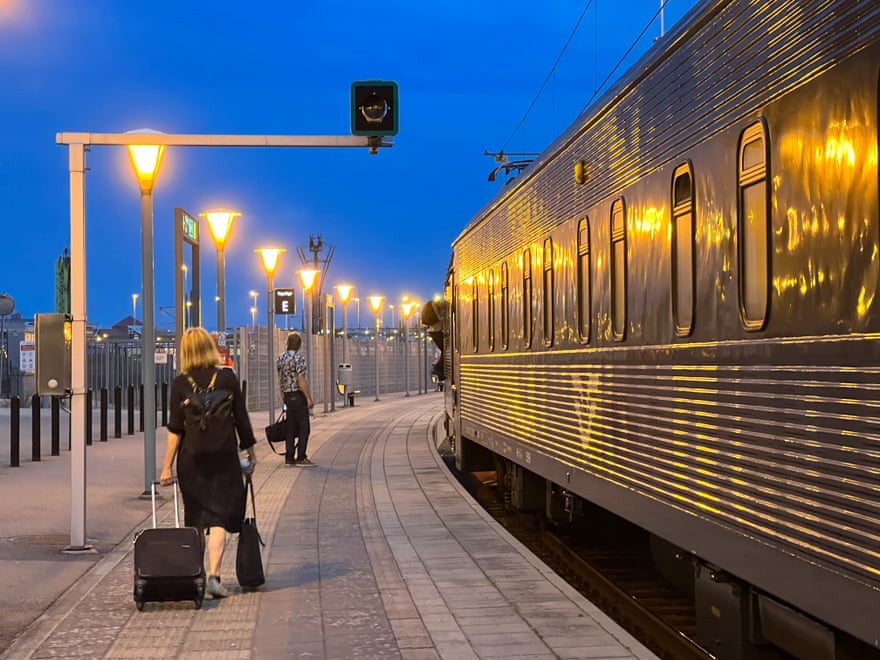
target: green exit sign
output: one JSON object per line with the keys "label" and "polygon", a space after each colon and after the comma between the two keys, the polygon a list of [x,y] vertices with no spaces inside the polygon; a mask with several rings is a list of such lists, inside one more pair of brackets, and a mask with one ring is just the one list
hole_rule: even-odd
{"label": "green exit sign", "polygon": [[190,243],[197,246],[199,245],[199,226],[198,221],[187,213],[182,213],[182,233],[184,238]]}

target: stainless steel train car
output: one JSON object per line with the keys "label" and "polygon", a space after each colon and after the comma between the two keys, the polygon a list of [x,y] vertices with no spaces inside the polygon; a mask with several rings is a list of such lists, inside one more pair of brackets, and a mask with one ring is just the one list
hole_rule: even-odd
{"label": "stainless steel train car", "polygon": [[878,92],[880,88],[880,4],[874,0],[709,0],[697,5],[622,78],[466,225],[455,241],[446,284],[445,351],[448,423],[462,470],[499,469],[515,504],[552,511],[590,502],[650,532],[658,564],[671,574],[684,569],[696,599],[699,641],[720,658],[753,658],[773,644],[796,656],[813,658],[872,657],[880,645],[880,213],[878,205]]}

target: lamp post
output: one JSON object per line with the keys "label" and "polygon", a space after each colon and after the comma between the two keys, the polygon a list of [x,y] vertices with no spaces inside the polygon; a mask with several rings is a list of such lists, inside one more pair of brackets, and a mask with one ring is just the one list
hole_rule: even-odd
{"label": "lamp post", "polygon": [[378,362],[380,318],[380,314],[384,298],[383,296],[373,295],[368,298],[370,306],[374,313],[375,317],[375,331],[376,329],[375,341],[375,401],[379,401],[379,366]]}
{"label": "lamp post", "polygon": [[226,329],[225,310],[225,246],[233,221],[241,213],[225,210],[216,210],[199,214],[207,219],[211,234],[214,240],[217,251],[217,331],[225,334]]}
{"label": "lamp post", "polygon": [[256,330],[256,310],[258,309],[257,300],[259,295],[257,291],[252,290],[248,293],[253,300],[253,304],[251,308],[252,312],[252,321],[253,329]]}
{"label": "lamp post", "polygon": [[347,354],[347,305],[351,297],[351,294],[354,288],[353,285],[342,284],[336,286],[337,294],[343,306],[343,357],[342,362],[346,364],[348,363]]}
{"label": "lamp post", "polygon": [[[141,194],[142,279],[142,313],[144,317],[142,324],[143,397],[142,406],[144,414],[144,490],[141,497],[147,496],[151,491],[151,485],[156,479],[156,423],[155,360],[154,277],[153,234],[153,212],[152,191],[164,151],[164,146],[154,145],[129,145],[128,150],[137,178]],[[133,132],[141,133],[153,131],[140,130]]]}
{"label": "lamp post", "polygon": [[262,264],[267,276],[267,329],[268,333],[269,399],[268,409],[270,422],[274,420],[274,386],[275,382],[274,365],[274,312],[272,304],[274,285],[274,275],[278,265],[279,255],[287,250],[280,248],[264,247],[254,250],[260,254]]}
{"label": "lamp post", "polygon": [[410,315],[413,309],[413,303],[404,299],[400,306],[403,319],[404,345],[404,368],[405,390],[405,397],[410,397],[409,388],[409,348],[408,350],[409,336],[408,327]]}
{"label": "lamp post", "polygon": [[311,319],[312,297],[312,288],[320,271],[312,269],[302,269],[298,271],[303,288],[303,294],[304,298],[303,309],[304,316],[303,319],[305,328],[304,329],[303,337],[305,344],[304,350],[307,364],[311,365],[311,356],[310,352],[312,341],[311,336],[313,323]]}
{"label": "lamp post", "polygon": [[139,294],[133,292],[132,297],[132,325],[136,325],[136,304]]}
{"label": "lamp post", "polygon": [[361,326],[360,321],[360,304],[361,300],[360,297],[356,297],[352,299],[356,302],[357,306],[357,327],[359,330]]}

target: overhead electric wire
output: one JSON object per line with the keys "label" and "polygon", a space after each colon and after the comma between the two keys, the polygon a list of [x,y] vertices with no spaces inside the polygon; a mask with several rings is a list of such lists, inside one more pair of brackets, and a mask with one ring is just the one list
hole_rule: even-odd
{"label": "overhead electric wire", "polygon": [[[507,146],[524,125],[529,115],[549,82],[552,78],[561,60],[574,37],[593,1],[588,1],[565,44],[544,81],[522,118],[516,126],[513,131],[500,150],[503,153]],[[663,12],[666,2],[661,2],[658,9],[626,51],[600,85],[596,87],[593,94],[581,110],[583,112],[595,100],[599,93],[611,79],[639,42],[654,22]],[[595,60],[598,62],[598,55]]]}
{"label": "overhead electric wire", "polygon": [[574,37],[586,13],[592,4],[592,0],[588,0],[586,5],[571,33],[544,81],[522,118],[504,144],[501,150],[503,152],[512,139],[524,124],[528,116],[540,97],[549,82],[552,78],[561,60]]}

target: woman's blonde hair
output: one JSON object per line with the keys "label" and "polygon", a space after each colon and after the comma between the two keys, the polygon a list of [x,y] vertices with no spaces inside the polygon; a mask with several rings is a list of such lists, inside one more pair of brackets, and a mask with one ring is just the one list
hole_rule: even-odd
{"label": "woman's blonde hair", "polygon": [[180,353],[181,369],[183,373],[187,373],[194,369],[217,366],[221,363],[221,358],[214,338],[203,327],[194,327],[186,329],[181,340]]}

